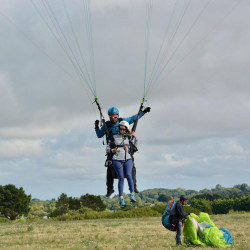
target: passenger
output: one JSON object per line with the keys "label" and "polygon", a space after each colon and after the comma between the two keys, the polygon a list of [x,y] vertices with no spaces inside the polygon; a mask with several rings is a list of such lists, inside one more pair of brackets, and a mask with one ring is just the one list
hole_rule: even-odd
{"label": "passenger", "polygon": [[172,213],[175,215],[170,215],[169,221],[170,219],[171,224],[174,224],[176,228],[176,243],[177,245],[181,245],[181,236],[183,223],[183,219],[185,219],[191,214],[189,213],[184,213],[183,210],[183,204],[184,206],[187,202],[187,197],[183,195],[180,196],[180,201],[177,202],[174,208],[175,211]]}
{"label": "passenger", "polygon": [[124,178],[124,172],[125,172],[127,179],[129,187],[130,193],[130,202],[136,202],[134,189],[134,185],[132,177],[132,172],[133,162],[130,153],[131,142],[137,147],[138,141],[134,131],[131,135],[129,124],[127,121],[121,121],[119,125],[119,133],[113,136],[114,138],[113,142],[107,146],[106,151],[108,153],[112,153],[112,163],[115,170],[117,174],[119,179],[118,184],[119,196],[120,206],[124,207],[126,206],[125,201],[123,196]]}
{"label": "passenger", "polygon": [[[134,123],[137,118],[137,114],[131,117],[127,118],[119,118],[119,110],[115,107],[111,107],[108,111],[108,113],[110,121],[107,121],[106,123],[108,130],[109,134],[109,138],[106,139],[109,141],[112,139],[113,135],[117,134],[119,131],[119,123],[122,121],[126,121],[130,124]],[[109,163],[109,165],[107,165],[107,171],[106,178],[107,192],[106,197],[109,197],[114,191],[113,182],[114,184],[114,179],[112,171],[112,167]],[[105,130],[104,125],[100,128],[99,127],[99,120],[95,120],[95,131],[98,138],[102,138],[105,134]],[[136,193],[139,193],[138,188],[137,190],[136,171],[134,163],[133,165],[132,174],[134,185],[134,189]],[[150,107],[148,107],[139,113],[138,119],[139,119],[145,114],[150,111]]]}

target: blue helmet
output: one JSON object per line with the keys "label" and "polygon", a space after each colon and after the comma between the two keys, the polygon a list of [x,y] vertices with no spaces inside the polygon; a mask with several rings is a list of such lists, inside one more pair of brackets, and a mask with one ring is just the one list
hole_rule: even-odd
{"label": "blue helmet", "polygon": [[108,114],[108,115],[115,114],[119,115],[119,110],[115,107],[111,107],[110,109],[109,107]]}

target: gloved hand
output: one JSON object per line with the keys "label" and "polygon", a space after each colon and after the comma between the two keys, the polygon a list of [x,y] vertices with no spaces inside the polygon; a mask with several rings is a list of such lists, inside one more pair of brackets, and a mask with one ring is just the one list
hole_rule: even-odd
{"label": "gloved hand", "polygon": [[99,128],[99,120],[96,120],[95,123],[95,129]]}
{"label": "gloved hand", "polygon": [[148,112],[150,112],[151,108],[150,107],[146,107],[143,111],[144,115],[145,114]]}

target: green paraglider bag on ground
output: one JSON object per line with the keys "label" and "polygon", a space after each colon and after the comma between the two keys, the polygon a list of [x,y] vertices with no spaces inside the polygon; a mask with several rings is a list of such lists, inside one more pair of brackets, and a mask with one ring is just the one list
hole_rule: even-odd
{"label": "green paraglider bag on ground", "polygon": [[204,246],[212,246],[225,248],[231,246],[233,242],[232,236],[228,230],[224,228],[217,228],[207,213],[200,213],[200,216],[194,215],[196,214],[191,214],[186,220],[184,225],[183,234],[185,238],[185,243],[190,244]]}

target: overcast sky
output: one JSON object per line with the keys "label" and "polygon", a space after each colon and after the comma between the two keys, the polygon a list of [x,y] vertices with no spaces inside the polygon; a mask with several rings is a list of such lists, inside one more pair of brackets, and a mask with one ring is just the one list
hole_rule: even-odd
{"label": "overcast sky", "polygon": [[[216,183],[228,187],[242,183],[249,184],[250,170],[250,31],[250,0],[195,0],[187,1],[181,0],[176,8],[176,23],[186,5],[188,7],[168,52],[171,58],[165,69],[150,90],[146,104],[153,109],[139,121],[137,131],[139,139],[139,152],[135,154],[139,190],[154,188],[176,188],[180,187],[197,190],[215,187]],[[39,15],[42,14],[52,30],[53,26],[43,6],[43,1],[35,0],[1,0],[0,21],[0,185],[13,184],[22,188],[34,198],[47,199],[56,198],[63,192],[71,196],[78,197],[83,194],[105,194],[105,148],[102,144],[102,139],[97,138],[94,129],[94,121],[99,118],[93,95],[77,81],[74,69],[55,38]],[[144,91],[146,4],[144,0],[133,1],[127,0],[92,0],[90,5],[97,94],[105,115],[109,107],[114,106],[119,108],[121,117],[128,117],[137,113]],[[165,31],[174,7],[175,0],[153,1],[152,16],[148,49],[148,67],[146,72],[150,75],[163,40]],[[91,65],[82,1],[64,0],[88,67]],[[52,10],[70,42],[72,49],[76,48],[68,19],[61,0],[50,1]],[[181,44],[181,42],[194,22],[196,23]],[[196,20],[204,6],[207,6],[201,16]],[[127,182],[124,191],[128,192]],[[115,186],[117,194],[117,180]]]}

